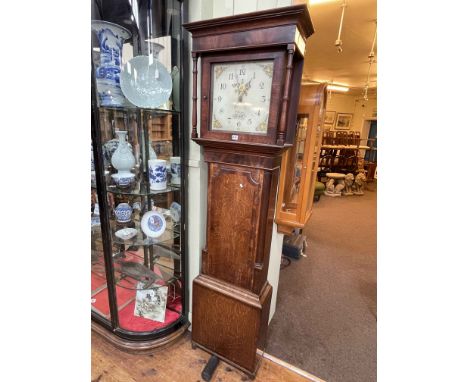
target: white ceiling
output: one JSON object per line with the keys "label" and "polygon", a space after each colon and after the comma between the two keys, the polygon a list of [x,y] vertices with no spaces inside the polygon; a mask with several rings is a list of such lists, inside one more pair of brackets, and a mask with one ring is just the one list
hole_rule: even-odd
{"label": "white ceiling", "polygon": [[[371,49],[374,37],[377,15],[377,0],[347,0],[341,36],[343,50],[340,54],[334,44],[337,38],[341,16],[341,9],[342,0],[330,0],[326,2],[309,5],[315,32],[307,41],[303,79],[322,82],[330,82],[347,85],[353,88],[363,89],[366,83],[369,66],[369,60],[368,56]],[[370,72],[370,88],[375,88],[377,84],[377,42],[374,49],[375,59]],[[299,4],[306,1],[294,1]]]}

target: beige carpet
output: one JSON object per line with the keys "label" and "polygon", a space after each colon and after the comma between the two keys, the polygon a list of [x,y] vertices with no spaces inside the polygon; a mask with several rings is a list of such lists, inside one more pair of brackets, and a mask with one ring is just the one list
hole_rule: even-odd
{"label": "beige carpet", "polygon": [[308,257],[292,262],[290,266],[281,271],[279,283],[277,309],[269,329],[267,352],[330,382],[376,382],[376,206],[376,183],[369,184],[364,196],[333,198],[322,196],[319,202],[315,204],[313,215],[304,231],[308,245],[307,253]]}

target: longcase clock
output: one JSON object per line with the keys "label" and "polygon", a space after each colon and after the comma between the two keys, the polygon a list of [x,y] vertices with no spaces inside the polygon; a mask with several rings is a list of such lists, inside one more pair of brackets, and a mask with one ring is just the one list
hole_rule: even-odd
{"label": "longcase clock", "polygon": [[[254,376],[258,366],[257,348],[262,349],[265,344],[272,289],[267,279],[275,203],[282,152],[291,145],[295,135],[296,118],[306,39],[314,32],[306,4],[196,22],[184,25],[193,36],[193,94],[192,139],[204,148],[204,158],[208,165],[208,200],[206,245],[203,251],[201,274],[193,281],[192,338],[194,344]],[[201,101],[197,97],[197,81],[201,81]],[[200,102],[200,136],[197,130],[198,108]]]}

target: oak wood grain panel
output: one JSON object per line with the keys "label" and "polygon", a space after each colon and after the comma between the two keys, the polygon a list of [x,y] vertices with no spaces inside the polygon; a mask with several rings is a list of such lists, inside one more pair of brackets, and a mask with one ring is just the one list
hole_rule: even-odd
{"label": "oak wood grain panel", "polygon": [[268,283],[260,296],[253,294],[246,296],[246,292],[235,291],[231,285],[223,293],[218,290],[224,286],[208,277],[201,275],[194,280],[193,289],[193,302],[199,308],[193,311],[192,320],[193,330],[192,335],[193,341],[222,356],[252,373],[256,371],[257,361],[256,350],[261,341],[265,338],[265,329],[261,329],[262,325],[266,327],[264,310],[267,310],[266,317],[268,317],[268,313],[272,289]]}
{"label": "oak wood grain panel", "polygon": [[206,255],[204,256],[202,272],[232,283],[238,286],[248,289],[252,288],[253,273],[259,216],[260,195],[262,188],[263,174],[261,170],[214,163],[209,163],[209,187],[208,198],[210,202],[208,208],[207,240]]}

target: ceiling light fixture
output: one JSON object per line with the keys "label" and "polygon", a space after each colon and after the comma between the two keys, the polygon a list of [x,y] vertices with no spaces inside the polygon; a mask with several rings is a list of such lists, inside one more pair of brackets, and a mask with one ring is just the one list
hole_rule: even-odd
{"label": "ceiling light fixture", "polygon": [[364,94],[363,96],[365,101],[369,100],[368,99],[368,91],[370,80],[370,75],[371,67],[374,61],[375,57],[374,46],[375,48],[377,29],[377,20],[375,20],[375,30],[374,37],[372,45],[371,50],[368,56],[369,62],[369,64],[367,78],[364,90]]}
{"label": "ceiling light fixture", "polygon": [[349,87],[345,86],[336,85],[332,84],[329,84],[327,87],[328,90],[330,91],[343,92],[347,92],[349,91]]}
{"label": "ceiling light fixture", "polygon": [[344,18],[345,9],[347,5],[346,2],[346,0],[343,0],[343,2],[341,6],[342,7],[342,11],[339,29],[337,38],[335,42],[335,46],[337,47],[339,53],[341,53],[343,51],[342,46],[341,34]]}

